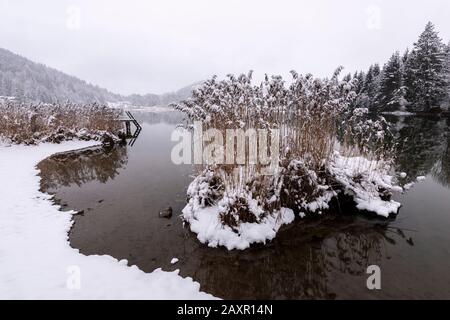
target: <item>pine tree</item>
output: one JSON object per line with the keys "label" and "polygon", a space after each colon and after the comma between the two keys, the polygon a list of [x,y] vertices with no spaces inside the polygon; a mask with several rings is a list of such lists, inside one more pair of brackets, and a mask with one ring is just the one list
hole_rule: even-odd
{"label": "pine tree", "polygon": [[404,53],[402,57],[402,65],[404,66],[406,64],[410,54],[409,49],[410,48],[407,48]]}
{"label": "pine tree", "polygon": [[378,63],[375,63],[373,67],[373,82],[371,88],[370,87],[369,97],[371,101],[371,105],[372,111],[376,111],[380,104],[379,97],[381,78],[381,69]]}
{"label": "pine tree", "polygon": [[366,95],[363,92],[364,86],[365,84],[366,74],[362,71],[358,72],[355,72],[354,77],[353,75],[353,80],[357,80],[354,83],[354,90],[357,95],[356,99],[353,103],[352,108],[359,108],[366,107],[365,103],[367,99]]}
{"label": "pine tree", "polygon": [[358,100],[358,106],[363,107],[369,108],[372,113],[377,111],[378,103],[377,99],[379,90],[381,69],[378,64],[373,64],[375,65],[371,65],[367,73],[364,78],[364,84],[361,90],[359,99]]}
{"label": "pine tree", "polygon": [[413,103],[416,98],[413,88],[416,86],[415,81],[417,66],[416,67],[417,60],[415,56],[416,54],[414,51],[410,51],[404,63],[403,71],[404,77],[403,82],[406,89],[406,98],[411,111],[413,111]]}
{"label": "pine tree", "polygon": [[446,48],[446,52],[445,50],[446,56],[445,71],[446,75],[447,87],[447,107],[450,107],[450,42],[449,42]]}
{"label": "pine tree", "polygon": [[426,26],[425,30],[420,36],[418,41],[414,44],[414,48],[409,55],[405,67],[405,83],[407,90],[406,95],[407,99],[411,104],[413,111],[429,111],[434,107],[438,107],[442,101],[447,97],[447,82],[445,68],[445,55],[444,46],[438,34],[434,29],[434,25],[430,22]]}
{"label": "pine tree", "polygon": [[402,84],[403,80],[402,69],[402,60],[398,51],[392,55],[390,59],[384,66],[381,77],[380,84],[379,97],[379,101],[381,108],[387,110],[392,111],[403,105],[403,88]]}
{"label": "pine tree", "polygon": [[375,63],[373,66],[373,74],[375,78],[379,76],[381,73],[381,69],[378,63]]}
{"label": "pine tree", "polygon": [[343,81],[348,82],[350,82],[352,78],[352,77],[351,73],[349,73],[343,77]]}
{"label": "pine tree", "polygon": [[371,65],[368,70],[364,80],[364,84],[362,89],[362,93],[364,93],[368,95],[371,90],[373,83],[374,79],[373,72],[373,65]]}
{"label": "pine tree", "polygon": [[357,78],[358,82],[356,90],[357,93],[361,93],[362,90],[364,85],[366,76],[364,72],[362,71],[360,71],[355,77]]}

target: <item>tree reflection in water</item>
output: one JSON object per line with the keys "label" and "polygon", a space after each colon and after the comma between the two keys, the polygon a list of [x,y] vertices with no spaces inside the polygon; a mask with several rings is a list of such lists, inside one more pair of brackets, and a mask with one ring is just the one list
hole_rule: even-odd
{"label": "tree reflection in water", "polygon": [[403,172],[407,173],[407,177],[404,182],[411,182],[415,181],[416,177],[431,174],[434,179],[444,186],[450,186],[450,131],[449,127],[450,123],[450,119],[444,119],[437,117],[399,117],[391,116],[386,118],[392,125],[392,130],[398,144],[398,150],[396,156],[395,164],[397,172]]}
{"label": "tree reflection in water", "polygon": [[127,148],[122,146],[107,148],[99,146],[97,147],[63,153],[56,154],[40,162],[37,167],[40,171],[41,181],[41,191],[49,193],[55,192],[59,188],[74,185],[80,186],[88,182],[95,181],[104,183],[115,178],[119,173],[119,169],[124,168],[128,162]]}
{"label": "tree reflection in water", "polygon": [[[445,141],[446,145],[444,151],[437,162],[436,162],[431,171],[431,173],[435,180],[445,187],[450,188],[450,135],[448,132]],[[448,119],[447,129],[450,125],[450,119]]]}

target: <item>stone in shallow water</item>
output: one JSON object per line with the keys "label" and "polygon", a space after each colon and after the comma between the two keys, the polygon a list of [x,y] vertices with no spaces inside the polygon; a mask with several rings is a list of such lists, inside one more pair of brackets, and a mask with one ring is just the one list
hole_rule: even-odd
{"label": "stone in shallow water", "polygon": [[166,218],[170,219],[172,216],[172,209],[173,208],[170,207],[160,210],[159,215],[160,218]]}

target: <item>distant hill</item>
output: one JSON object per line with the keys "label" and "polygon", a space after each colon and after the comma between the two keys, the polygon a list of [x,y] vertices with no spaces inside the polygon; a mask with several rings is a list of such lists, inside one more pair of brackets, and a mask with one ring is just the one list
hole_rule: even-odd
{"label": "distant hill", "polygon": [[198,82],[180,89],[174,92],[167,93],[159,95],[153,94],[149,94],[143,95],[133,94],[128,96],[122,97],[122,100],[126,100],[131,104],[137,106],[165,106],[173,102],[177,102],[185,99],[191,96],[192,90],[203,82]]}
{"label": "distant hill", "polygon": [[166,105],[172,102],[183,100],[190,96],[192,90],[196,84],[181,89],[175,92],[160,95],[152,94],[141,95],[135,94],[127,96],[113,93],[103,88],[88,83],[82,80],[41,64],[36,63],[21,56],[4,49],[0,48],[0,96],[13,96],[22,101],[32,101],[49,103],[57,101],[64,101],[68,100],[75,103],[91,103],[96,102],[100,103],[115,102],[115,103],[125,101],[133,105],[140,106],[145,106]]}

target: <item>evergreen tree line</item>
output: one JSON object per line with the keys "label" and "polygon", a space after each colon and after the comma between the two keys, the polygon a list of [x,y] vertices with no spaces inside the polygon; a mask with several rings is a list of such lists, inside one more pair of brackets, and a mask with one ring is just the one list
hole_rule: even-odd
{"label": "evergreen tree line", "polygon": [[411,50],[406,50],[402,56],[397,50],[382,67],[378,64],[373,64],[367,72],[357,72],[353,75],[347,75],[345,80],[358,79],[357,89],[358,97],[355,106],[368,108],[373,113],[398,111],[421,112],[439,112],[449,107],[450,79],[450,43],[445,45],[430,21]]}

